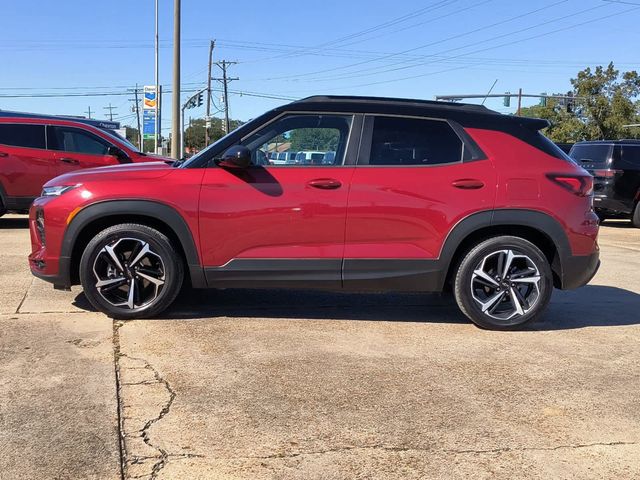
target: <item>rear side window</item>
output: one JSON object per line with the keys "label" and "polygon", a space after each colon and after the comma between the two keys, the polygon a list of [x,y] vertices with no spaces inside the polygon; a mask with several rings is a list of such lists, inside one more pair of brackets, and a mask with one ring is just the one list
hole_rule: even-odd
{"label": "rear side window", "polygon": [[612,156],[613,146],[610,144],[575,144],[570,152],[570,157],[578,164],[586,168],[606,168]]}
{"label": "rear side window", "polygon": [[2,123],[0,126],[0,144],[18,147],[44,149],[46,148],[45,135],[45,129],[44,125],[26,124],[14,124]]}
{"label": "rear side window", "polygon": [[435,165],[462,162],[463,143],[447,122],[434,120],[388,117],[375,117],[373,130],[371,151],[369,161],[369,165]]}
{"label": "rear side window", "polygon": [[54,133],[50,137],[50,148],[57,150],[69,152],[96,155],[106,155],[110,144],[96,136],[88,132],[72,127],[60,127],[56,126],[49,129]]}

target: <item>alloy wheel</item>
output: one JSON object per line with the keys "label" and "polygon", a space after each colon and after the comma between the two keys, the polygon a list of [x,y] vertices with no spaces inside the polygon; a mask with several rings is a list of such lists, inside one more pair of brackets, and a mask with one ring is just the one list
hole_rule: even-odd
{"label": "alloy wheel", "polygon": [[98,253],[93,264],[93,270],[96,280],[95,288],[103,299],[113,306],[133,310],[144,308],[154,302],[160,294],[165,284],[165,266],[161,257],[154,251],[149,243],[135,238],[120,238],[104,246]]}
{"label": "alloy wheel", "polygon": [[515,317],[523,316],[533,309],[541,297],[540,284],[542,278],[534,261],[528,256],[511,249],[506,249],[493,252],[487,255],[476,265],[471,278],[471,295],[484,314],[498,320],[509,320]]}

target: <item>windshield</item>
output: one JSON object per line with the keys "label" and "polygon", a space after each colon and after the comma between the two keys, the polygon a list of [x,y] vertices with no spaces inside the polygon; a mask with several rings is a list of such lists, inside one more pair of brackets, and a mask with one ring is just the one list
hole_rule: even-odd
{"label": "windshield", "polygon": [[577,144],[570,150],[570,156],[579,164],[588,167],[596,166],[603,167],[607,165],[612,154],[612,145],[608,144],[585,144],[581,145]]}
{"label": "windshield", "polygon": [[[258,125],[262,124],[270,113],[268,113],[251,120],[239,126],[234,130],[216,141],[210,145],[182,163],[178,163],[176,166],[180,168],[188,168],[193,165],[198,163],[203,157],[210,157],[212,153],[220,155],[225,152],[219,152],[222,146],[228,142],[231,135],[237,136],[242,134],[241,132],[249,133]],[[232,145],[229,145],[225,148],[228,148]]]}
{"label": "windshield", "polygon": [[110,137],[120,142],[120,143],[124,143],[127,147],[136,153],[141,153],[135,145],[134,145],[128,140],[117,133],[113,131],[109,130],[103,130],[105,129],[101,130]]}

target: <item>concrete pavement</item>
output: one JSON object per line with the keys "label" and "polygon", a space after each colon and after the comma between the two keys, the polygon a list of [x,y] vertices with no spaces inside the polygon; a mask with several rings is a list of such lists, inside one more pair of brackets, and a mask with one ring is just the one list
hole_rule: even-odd
{"label": "concrete pavement", "polygon": [[[574,292],[555,292],[545,320],[522,332],[486,332],[468,323],[447,297],[418,295],[347,295],[307,292],[221,291],[188,293],[161,319],[113,323],[101,315],[89,312],[80,291],[56,292],[26,273],[27,230],[8,227],[5,218],[0,219],[0,285],[11,284],[10,293],[1,300],[0,398],[5,399],[0,406],[0,478],[119,478],[121,458],[125,478],[301,478],[308,479],[377,478],[631,478],[640,476],[640,351],[637,346],[640,333],[640,231],[615,222],[601,230],[603,268],[589,286]],[[119,437],[125,448],[120,456]]]}

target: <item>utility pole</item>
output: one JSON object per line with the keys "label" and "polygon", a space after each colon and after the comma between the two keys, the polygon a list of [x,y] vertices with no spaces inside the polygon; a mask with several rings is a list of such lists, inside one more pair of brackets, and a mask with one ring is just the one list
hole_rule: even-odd
{"label": "utility pole", "polygon": [[88,111],[83,112],[87,114],[89,119],[93,118],[91,116],[91,108],[89,105],[88,110]]}
{"label": "utility pole", "polygon": [[154,70],[155,88],[156,101],[155,106],[154,148],[154,153],[157,154],[160,134],[160,124],[159,120],[160,108],[159,101],[160,103],[159,82],[159,25],[158,0],[155,0],[155,42],[154,40],[155,48],[155,66]]}
{"label": "utility pole", "polygon": [[134,102],[134,111],[136,115],[137,120],[138,138],[138,147],[141,153],[143,150],[143,135],[141,127],[140,112],[139,106],[138,91],[138,86],[137,83],[135,87],[134,94],[135,98],[128,100]]}
{"label": "utility pole", "polygon": [[211,124],[210,114],[211,100],[211,83],[213,51],[215,46],[215,40],[210,41],[209,58],[208,65],[207,88],[207,101],[206,106],[205,129],[205,147],[209,145],[210,139],[208,130]]}
{"label": "utility pole", "polygon": [[111,102],[108,104],[110,105],[102,108],[109,111],[109,113],[104,115],[109,117],[110,121],[113,121],[113,110],[117,109],[117,107],[112,106]]}
{"label": "utility pole", "polygon": [[231,62],[225,60],[216,63],[222,70],[223,77],[215,80],[221,81],[223,84],[224,106],[225,112],[225,121],[224,125],[225,129],[225,133],[230,133],[229,103],[228,94],[228,82],[239,80],[240,79],[236,77],[230,78],[227,75],[227,68],[228,66],[237,64],[237,62]]}
{"label": "utility pole", "polygon": [[171,156],[176,160],[182,157],[180,150],[181,138],[181,134],[180,115],[181,117],[180,100],[181,89],[180,80],[180,32],[181,22],[180,20],[181,0],[174,0],[174,49],[173,72],[172,112],[172,128],[171,151]]}
{"label": "utility pole", "polygon": [[522,88],[519,89],[518,98],[518,104],[516,116],[521,116],[522,95]]}

